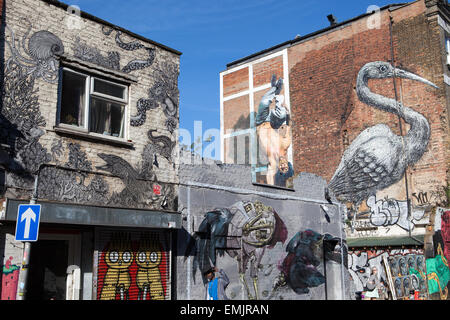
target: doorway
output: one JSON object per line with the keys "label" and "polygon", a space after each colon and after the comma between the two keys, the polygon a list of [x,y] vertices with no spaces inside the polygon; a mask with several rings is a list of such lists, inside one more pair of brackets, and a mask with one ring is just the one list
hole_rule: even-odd
{"label": "doorway", "polygon": [[[40,235],[40,240],[32,244],[31,249],[26,298],[28,300],[68,300],[68,281],[79,281],[79,279],[74,279],[67,271],[74,269],[69,266],[79,265],[80,258],[78,237],[75,235],[52,235]],[[71,299],[76,298],[71,294]],[[79,288],[79,282],[77,287]]]}

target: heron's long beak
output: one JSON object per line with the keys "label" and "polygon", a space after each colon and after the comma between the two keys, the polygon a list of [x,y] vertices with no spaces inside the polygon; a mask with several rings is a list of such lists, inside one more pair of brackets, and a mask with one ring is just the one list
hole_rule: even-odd
{"label": "heron's long beak", "polygon": [[426,84],[431,86],[437,89],[439,89],[440,88],[433,83],[415,74],[406,71],[401,69],[396,68],[394,69],[395,74],[394,75],[400,78],[408,79],[412,80],[419,81]]}

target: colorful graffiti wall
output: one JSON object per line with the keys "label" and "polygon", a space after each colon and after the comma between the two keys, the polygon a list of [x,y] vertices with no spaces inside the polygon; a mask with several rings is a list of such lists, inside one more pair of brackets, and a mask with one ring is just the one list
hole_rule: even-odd
{"label": "colorful graffiti wall", "polygon": [[[425,258],[422,249],[382,249],[380,250],[357,250],[349,251],[348,259],[349,271],[351,275],[355,292],[363,292],[370,291],[367,285],[374,266],[377,270],[377,276],[381,283],[381,287],[388,298],[392,299],[391,288],[389,282],[389,270],[396,299],[410,298],[410,290],[419,291],[421,298],[427,298],[427,279]],[[383,257],[386,258],[389,266],[386,268]]]}
{"label": "colorful graffiti wall", "polygon": [[137,236],[130,233],[111,233],[110,238],[99,253],[97,277],[97,300],[167,300],[170,296],[170,253],[167,248],[167,244],[159,233],[151,234],[144,234]]}
{"label": "colorful graffiti wall", "polygon": [[[179,170],[185,174],[181,179],[187,178],[196,180],[197,176],[208,187],[182,188],[180,195],[181,210],[185,218],[184,229],[178,233],[178,252],[183,254],[178,263],[177,294],[180,299],[205,299],[208,282],[208,275],[204,273],[214,267],[227,276],[227,285],[223,290],[230,300],[322,300],[332,296],[345,296],[344,285],[340,284],[349,280],[346,276],[346,244],[339,235],[343,235],[342,210],[339,215],[339,207],[318,199],[316,204],[299,199],[282,199],[287,190],[277,190],[271,194],[254,196],[252,190],[241,188],[241,185],[251,185],[251,177],[248,173],[248,166],[225,166],[215,165],[187,166]],[[308,190],[319,190],[323,193],[325,181],[319,177],[311,175],[305,175],[294,181],[300,186],[308,186]],[[334,280],[339,286],[328,285],[332,273],[327,274],[327,266],[334,262],[342,272],[337,272]],[[214,180],[233,184],[233,191],[229,191],[226,184],[211,187]],[[255,193],[261,187],[253,186]],[[240,176],[238,180],[233,180],[233,176]]]}

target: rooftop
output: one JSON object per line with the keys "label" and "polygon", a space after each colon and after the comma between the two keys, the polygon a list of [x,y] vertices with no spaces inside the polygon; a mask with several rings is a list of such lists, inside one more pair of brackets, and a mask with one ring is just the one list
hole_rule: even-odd
{"label": "rooftop", "polygon": [[[181,55],[183,54],[179,51],[147,38],[116,25],[92,15],[83,11],[80,11],[81,17],[90,20],[104,25],[123,32],[133,37],[151,44],[173,53],[177,55]],[[40,0],[47,3],[64,9],[65,11],[70,6],[64,3],[57,0]]]}
{"label": "rooftop", "polygon": [[[283,49],[294,45],[301,42],[305,41],[317,36],[339,28],[345,25],[363,18],[369,16],[375,12],[369,12],[363,14],[339,23],[334,21],[334,18],[332,24],[330,20],[330,26],[311,33],[304,36],[297,36],[293,39],[284,42],[274,46],[255,53],[243,58],[239,59],[227,64],[227,69],[232,68],[244,63],[260,58],[260,57]],[[404,3],[390,4],[380,8],[380,11],[389,10],[394,10],[398,8],[406,6],[413,2],[408,3]],[[332,18],[330,14],[329,19]]]}

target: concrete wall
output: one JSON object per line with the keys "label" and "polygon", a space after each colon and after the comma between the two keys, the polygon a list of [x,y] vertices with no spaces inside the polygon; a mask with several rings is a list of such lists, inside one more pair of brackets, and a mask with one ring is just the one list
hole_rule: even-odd
{"label": "concrete wall", "polygon": [[[331,262],[331,255],[339,266],[337,273],[334,267],[329,277],[324,269],[323,236],[327,235],[325,239],[342,239],[343,233],[342,209],[338,205],[328,203],[324,196],[325,182],[318,176],[303,173],[295,180],[297,191],[286,191],[252,185],[249,167],[245,165],[204,164],[200,165],[186,164],[180,165],[180,192],[179,203],[183,218],[183,228],[178,234],[177,299],[205,299],[205,290],[201,271],[213,265],[224,270],[230,280],[226,293],[228,298],[236,300],[247,300],[255,297],[254,278],[257,285],[257,299],[296,300],[345,299],[345,291],[349,289],[346,282],[349,278],[346,269],[341,263],[340,246],[334,248],[336,252],[326,254],[327,258]],[[263,212],[276,212],[279,218],[278,228],[273,237],[274,242],[256,247],[245,244],[252,235],[246,236],[243,226],[245,211],[251,217],[259,202]],[[212,212],[217,209],[229,209],[233,216],[224,233],[212,235],[206,227],[205,216],[211,219],[219,217]],[[217,240],[226,237],[225,245],[231,253],[220,254],[220,249],[202,261],[201,239],[206,239],[215,236],[217,247]],[[285,257],[289,256],[288,247],[314,267],[306,273],[300,260],[295,263]],[[234,248],[238,248],[234,253],[241,254],[249,253],[250,261],[239,270],[239,261],[231,257]],[[240,273],[245,273],[248,291],[240,278]],[[209,227],[220,228],[221,223],[210,223]],[[328,213],[328,217],[320,205],[326,206]],[[285,270],[293,271],[283,273],[283,261]],[[299,241],[295,236],[303,238],[303,242]],[[252,272],[252,263],[256,267]],[[266,222],[271,219],[267,217]]]}

